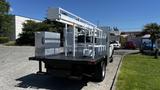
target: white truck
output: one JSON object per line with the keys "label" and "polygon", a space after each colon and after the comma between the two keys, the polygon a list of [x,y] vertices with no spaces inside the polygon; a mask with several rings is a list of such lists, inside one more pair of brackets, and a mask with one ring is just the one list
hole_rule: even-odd
{"label": "white truck", "polygon": [[46,70],[46,72],[45,73],[60,77],[79,77],[86,76],[91,77],[96,81],[101,81],[105,78],[106,72],[106,67],[109,62],[113,60],[113,45],[109,45],[109,35],[110,35],[109,31],[105,31],[100,29],[95,25],[65,10],[61,8],[49,8],[48,12],[48,16],[47,18],[52,21],[55,21],[63,23],[65,27],[64,28],[64,47],[60,47],[60,35],[59,33],[49,32],[36,32],[35,35],[35,55],[34,57],[30,57],[29,60],[35,60],[39,61],[39,69],[38,73],[42,73],[42,62],[44,62]]}

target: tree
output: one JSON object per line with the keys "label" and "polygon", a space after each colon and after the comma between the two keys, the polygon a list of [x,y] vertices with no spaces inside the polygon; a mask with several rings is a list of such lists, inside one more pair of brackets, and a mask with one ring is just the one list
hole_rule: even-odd
{"label": "tree", "polygon": [[0,0],[0,14],[8,14],[8,13],[10,9],[10,4],[5,0]]}
{"label": "tree", "polygon": [[152,50],[153,48],[153,44],[154,44],[156,39],[158,38],[158,34],[160,33],[160,25],[159,25],[156,23],[150,23],[145,25],[143,30],[142,33],[143,35],[148,34],[152,35],[151,36],[150,38],[152,43]]}
{"label": "tree", "polygon": [[10,36],[10,33],[11,35],[13,28],[14,30],[13,22],[14,24],[13,20],[13,16],[11,15],[0,15],[0,36],[2,37],[6,37]]}
{"label": "tree", "polygon": [[6,37],[10,36],[10,35],[12,31],[13,27],[12,22],[13,24],[13,18],[12,17],[14,16],[7,14],[9,13],[10,5],[6,0],[0,0],[0,37]]}
{"label": "tree", "polygon": [[38,31],[42,31],[47,29],[48,27],[49,26],[40,22],[36,22],[31,20],[27,20],[26,23],[23,23],[23,30],[22,28],[23,32],[19,35],[21,37],[17,39],[16,42],[18,45],[34,45],[34,32]]}
{"label": "tree", "polygon": [[[27,22],[23,24],[23,30],[22,34],[18,35],[21,37],[17,39],[16,42],[18,45],[34,45],[35,37],[34,38],[34,33],[38,31],[44,31],[57,32],[61,33],[63,29],[63,26],[65,26],[61,23],[56,22],[52,21],[50,21],[46,19],[46,20],[42,22],[38,22],[32,21],[31,20],[25,21]],[[62,34],[61,36],[63,36]]]}

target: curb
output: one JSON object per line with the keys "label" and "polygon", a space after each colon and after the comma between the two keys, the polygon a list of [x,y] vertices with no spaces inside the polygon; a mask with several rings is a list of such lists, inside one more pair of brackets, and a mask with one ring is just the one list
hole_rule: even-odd
{"label": "curb", "polygon": [[123,55],[122,56],[120,61],[118,65],[118,67],[116,71],[116,73],[113,79],[112,86],[111,84],[110,90],[116,90],[116,85],[115,85],[117,81],[118,76],[120,71],[120,68],[122,64],[122,61],[126,55],[135,54],[140,53],[138,52],[135,52],[131,53],[127,53]]}

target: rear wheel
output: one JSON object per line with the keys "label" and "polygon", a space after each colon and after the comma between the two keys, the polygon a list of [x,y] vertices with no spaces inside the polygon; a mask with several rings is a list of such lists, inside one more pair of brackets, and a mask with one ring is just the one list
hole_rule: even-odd
{"label": "rear wheel", "polygon": [[106,73],[106,65],[104,61],[103,61],[97,65],[95,69],[95,75],[93,76],[93,80],[97,82],[103,81],[105,77]]}

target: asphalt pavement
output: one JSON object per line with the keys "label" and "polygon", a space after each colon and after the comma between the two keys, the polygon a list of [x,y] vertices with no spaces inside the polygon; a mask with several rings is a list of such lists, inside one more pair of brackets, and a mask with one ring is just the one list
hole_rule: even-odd
{"label": "asphalt pavement", "polygon": [[[63,78],[58,78],[46,75],[37,75],[36,73],[38,70],[38,62],[34,61],[29,61],[27,57],[34,56],[34,47],[28,46],[6,46],[0,45],[0,90],[44,90],[110,90],[111,87],[113,83],[118,66],[120,62],[121,58],[124,54],[129,52],[133,52],[133,50],[116,50],[115,53],[114,57],[114,61],[107,66],[107,71],[105,80],[103,82],[97,83],[84,80],[78,80]],[[43,68],[43,71],[45,71],[45,68]]]}

